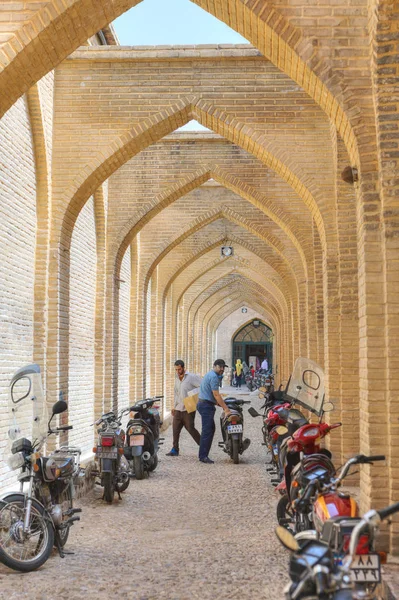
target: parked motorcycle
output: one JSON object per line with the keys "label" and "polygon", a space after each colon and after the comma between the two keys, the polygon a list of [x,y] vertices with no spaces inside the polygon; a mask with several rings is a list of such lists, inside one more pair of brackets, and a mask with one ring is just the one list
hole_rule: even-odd
{"label": "parked motorcycle", "polygon": [[[343,561],[337,561],[334,556],[333,548],[325,541],[317,540],[309,540],[301,547],[296,539],[288,530],[280,526],[276,528],[276,533],[281,543],[295,554],[290,557],[289,572],[291,582],[285,587],[285,599],[290,600],[313,600],[317,598],[324,600],[377,600],[376,587],[381,580],[381,562],[385,562],[387,555],[383,552],[376,552],[374,543],[379,526],[381,522],[399,511],[399,502],[379,511],[371,510],[366,513],[362,519],[358,519],[350,533],[348,552]],[[347,534],[345,528],[344,521],[334,520],[336,524],[336,532],[342,540]],[[368,539],[367,553],[365,553],[362,538]],[[341,532],[341,522],[343,527]]]}
{"label": "parked motorcycle", "polygon": [[128,488],[130,482],[129,475],[129,468],[124,456],[124,451],[125,433],[121,426],[121,422],[122,416],[130,409],[123,409],[118,416],[112,411],[104,414],[94,423],[97,427],[98,437],[98,444],[92,449],[99,464],[99,471],[93,474],[100,478],[100,483],[104,489],[103,499],[108,503],[113,503],[115,491],[121,499],[120,494]]}
{"label": "parked motorcycle", "polygon": [[159,409],[153,405],[163,399],[163,396],[157,396],[140,401],[133,406],[129,410],[135,413],[134,418],[130,419],[127,425],[127,433],[124,450],[124,456],[128,460],[131,473],[136,479],[141,480],[151,472],[155,470],[158,464],[158,456],[159,446],[161,445],[160,430],[161,423]]}
{"label": "parked motorcycle", "polygon": [[[9,397],[10,426],[8,433],[7,464],[11,470],[22,469],[19,478],[21,491],[6,494],[0,500],[0,561],[10,568],[23,572],[29,572],[37,569],[47,561],[55,544],[62,559],[65,555],[63,550],[69,535],[70,526],[81,518],[75,515],[82,510],[73,507],[74,493],[74,485],[73,480],[80,470],[79,462],[80,450],[72,447],[62,447],[46,458],[40,454],[47,438],[51,435],[73,429],[70,425],[52,428],[51,423],[55,415],[63,413],[67,410],[67,404],[61,399],[53,405],[51,418],[48,422],[47,408],[41,381],[40,368],[36,363],[19,369],[11,379]],[[28,491],[24,492],[24,483],[28,483]]]}
{"label": "parked motorcycle", "polygon": [[343,425],[339,423],[333,424],[319,423],[305,425],[297,430],[292,437],[287,439],[285,444],[281,447],[280,457],[284,468],[284,479],[276,489],[283,493],[277,506],[277,517],[279,524],[291,526],[295,532],[303,531],[311,528],[309,513],[296,511],[294,502],[308,483],[307,476],[312,469],[317,468],[325,470],[330,478],[335,475],[335,469],[331,459],[331,453],[327,450],[321,449],[320,441],[334,429]]}
{"label": "parked motorcycle", "polygon": [[[347,552],[349,543],[350,532],[358,521],[358,508],[356,500],[348,493],[341,492],[339,489],[344,479],[348,474],[352,465],[361,464],[371,464],[375,462],[386,460],[384,455],[372,456],[358,455],[346,461],[337,477],[333,477],[330,470],[321,464],[314,456],[304,459],[301,469],[303,476],[302,484],[303,488],[299,493],[297,499],[291,502],[297,512],[307,515],[314,528],[295,535],[297,540],[320,539],[327,542],[333,548],[334,554],[339,561]],[[337,523],[341,532],[345,527],[346,535],[340,536],[337,532]],[[364,549],[357,548],[359,554],[367,552],[367,542]],[[306,469],[306,462],[310,463]]]}
{"label": "parked motorcycle", "polygon": [[247,438],[243,439],[243,426],[244,422],[243,411],[243,405],[251,402],[248,400],[237,399],[232,397],[224,400],[230,411],[230,413],[227,417],[223,411],[220,418],[221,432],[222,432],[223,442],[219,442],[219,446],[230,456],[234,464],[239,464],[239,456],[250,446],[250,440]]}

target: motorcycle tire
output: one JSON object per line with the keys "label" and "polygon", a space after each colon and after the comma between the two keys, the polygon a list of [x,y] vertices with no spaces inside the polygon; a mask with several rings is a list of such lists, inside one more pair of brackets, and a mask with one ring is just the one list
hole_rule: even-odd
{"label": "motorcycle tire", "polygon": [[[66,545],[69,535],[70,529],[70,525],[62,529],[58,530],[59,539],[60,545],[62,548]],[[53,545],[57,546],[56,543]]]}
{"label": "motorcycle tire", "polygon": [[159,455],[155,454],[153,461],[150,467],[149,466],[149,471],[153,472],[156,468],[158,464],[158,456]]}
{"label": "motorcycle tire", "polygon": [[106,472],[102,474],[104,490],[104,499],[107,503],[112,504],[113,502],[115,490],[114,477],[114,473],[110,472]]}
{"label": "motorcycle tire", "polygon": [[[20,551],[21,543],[17,543],[19,558],[16,558],[10,554],[11,547],[8,545],[6,550],[4,544],[1,543],[1,534],[0,537],[0,562],[14,570],[22,572],[30,572],[38,569],[47,561],[50,556],[54,543],[54,529],[50,519],[46,516],[45,511],[42,505],[36,501],[32,499],[31,528],[35,531],[39,533],[39,538],[33,546],[35,552],[41,551],[34,557],[22,561]],[[20,512],[22,519],[25,512],[25,498],[19,494],[7,496],[7,501],[0,511],[0,518],[3,524],[2,531],[5,531],[4,511],[9,510],[13,506],[15,519],[15,511]]]}
{"label": "motorcycle tire", "polygon": [[130,479],[128,478],[127,480],[122,483],[117,482],[115,485],[115,489],[120,493],[124,492],[128,488],[130,483]]}
{"label": "motorcycle tire", "polygon": [[141,456],[133,456],[133,461],[135,477],[137,480],[141,480],[145,478],[145,474],[144,463]]}
{"label": "motorcycle tire", "polygon": [[232,453],[231,457],[233,461],[234,464],[239,464],[239,445],[240,441],[237,439],[232,439],[231,444],[232,442]]}
{"label": "motorcycle tire", "polygon": [[278,524],[288,529],[293,530],[295,529],[295,519],[293,510],[291,508],[288,496],[289,495],[285,494],[280,499],[277,505],[277,518]]}

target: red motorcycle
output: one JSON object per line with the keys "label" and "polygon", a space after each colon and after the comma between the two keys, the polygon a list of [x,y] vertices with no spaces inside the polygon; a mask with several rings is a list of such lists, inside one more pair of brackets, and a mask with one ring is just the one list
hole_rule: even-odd
{"label": "red motorcycle", "polygon": [[321,423],[303,425],[282,445],[280,455],[281,462],[284,466],[284,479],[277,488],[282,495],[277,506],[277,518],[280,525],[288,526],[297,533],[311,528],[311,519],[305,511],[295,510],[295,502],[300,495],[306,485],[306,476],[308,472],[318,468],[323,469],[332,478],[335,474],[335,469],[331,459],[331,453],[325,449],[321,449],[320,441],[334,429],[340,427],[341,423],[331,424]]}
{"label": "red motorcycle", "polygon": [[[337,477],[332,476],[323,466],[315,464],[304,472],[303,481],[304,488],[292,504],[296,511],[310,515],[310,520],[313,524],[313,529],[297,534],[296,540],[321,539],[329,544],[333,551],[335,558],[339,560],[347,554],[352,530],[359,521],[357,501],[349,494],[339,491],[342,482],[349,472],[352,465],[359,464],[371,464],[375,462],[385,460],[385,456],[381,455],[373,456],[357,455],[346,462]],[[370,541],[367,536],[361,536],[356,554],[367,554],[370,550]]]}

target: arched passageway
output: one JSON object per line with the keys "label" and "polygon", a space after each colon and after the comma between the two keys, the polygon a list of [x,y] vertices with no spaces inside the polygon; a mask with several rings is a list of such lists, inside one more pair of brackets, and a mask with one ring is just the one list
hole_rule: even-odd
{"label": "arched passageway", "polygon": [[[90,455],[89,417],[147,394],[164,392],[166,416],[172,405],[174,359],[183,356],[190,368],[204,373],[215,357],[228,319],[235,322],[235,331],[244,325],[237,314],[243,305],[273,332],[273,365],[278,365],[278,378],[286,380],[298,355],[318,361],[325,369],[327,396],[336,403],[333,417],[344,423],[330,447],[342,459],[359,450],[376,455],[388,450],[388,461],[380,472],[387,484],[383,490],[367,466],[362,468],[359,480],[362,509],[394,501],[398,483],[394,466],[399,451],[395,441],[399,384],[395,369],[398,339],[397,266],[397,104],[385,87],[398,67],[391,43],[395,36],[392,5],[361,2],[352,6],[307,4],[306,15],[293,3],[265,3],[242,0],[192,0],[251,41],[253,47],[120,49],[107,24],[137,4],[137,0],[72,0],[68,2],[34,0],[22,8],[1,4],[0,72],[0,127],[1,236],[4,361],[0,371],[0,427],[4,430],[6,383],[13,368],[36,359],[42,366],[48,398],[55,399],[61,389],[70,399],[70,415]],[[193,118],[210,130],[202,133],[175,132]],[[99,30],[110,46],[82,45]],[[9,486],[13,477],[0,466],[0,485]],[[221,256],[221,246],[233,247],[232,256]],[[342,180],[341,171],[349,165],[349,183]]]}

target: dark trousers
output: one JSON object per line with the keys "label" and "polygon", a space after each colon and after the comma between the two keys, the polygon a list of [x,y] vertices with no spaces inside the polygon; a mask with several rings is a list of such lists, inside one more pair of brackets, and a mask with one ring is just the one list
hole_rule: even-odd
{"label": "dark trousers", "polygon": [[241,388],[242,380],[242,374],[238,375],[236,375],[236,380],[238,389],[239,388]]}
{"label": "dark trousers", "polygon": [[201,416],[202,422],[202,427],[199,451],[199,459],[201,460],[208,457],[211,448],[215,430],[215,426],[214,417],[216,409],[215,405],[210,402],[198,400],[197,410]]}
{"label": "dark trousers", "polygon": [[197,444],[200,445],[200,435],[199,431],[195,427],[195,411],[191,413],[184,411],[175,410],[173,418],[173,448],[179,452],[179,440],[181,432],[184,426],[188,432],[192,437]]}

